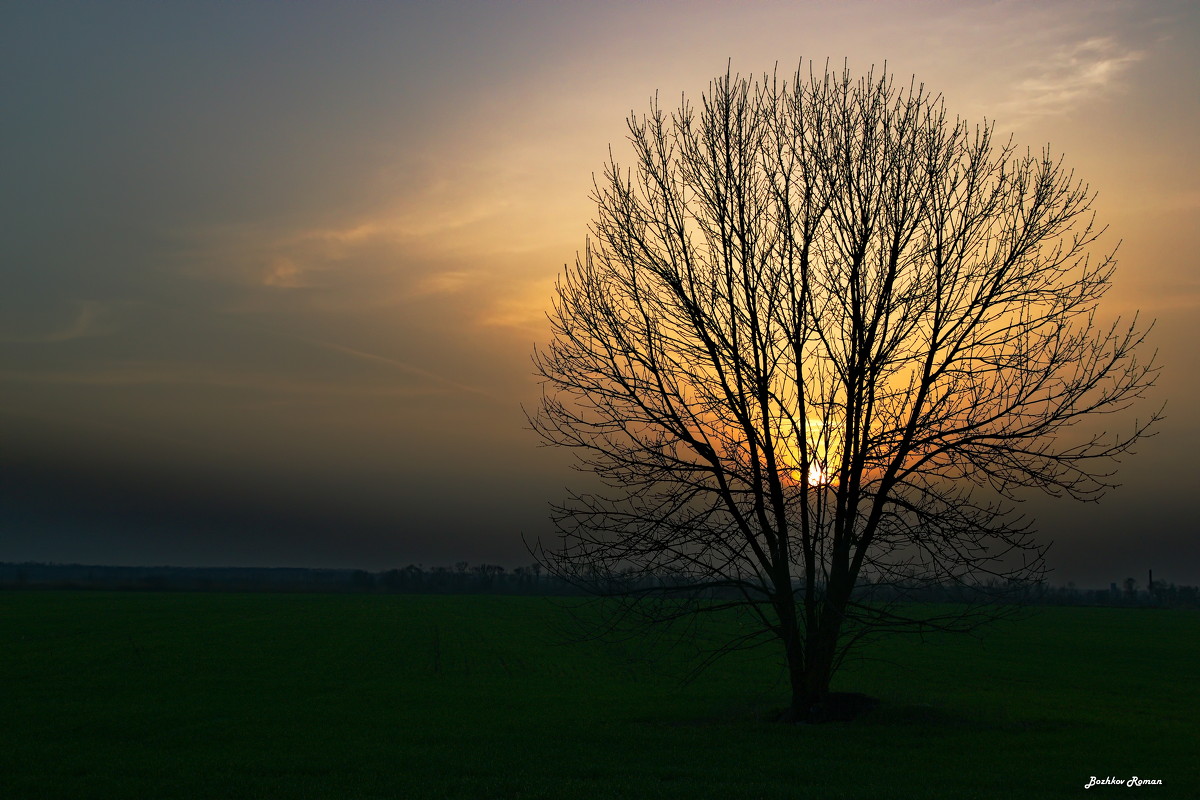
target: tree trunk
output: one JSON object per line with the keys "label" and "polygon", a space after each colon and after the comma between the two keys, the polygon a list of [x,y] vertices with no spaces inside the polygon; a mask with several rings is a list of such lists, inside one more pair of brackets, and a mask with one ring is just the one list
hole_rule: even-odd
{"label": "tree trunk", "polygon": [[826,632],[818,631],[808,637],[805,648],[789,647],[787,653],[789,674],[792,693],[790,706],[780,716],[781,721],[794,723],[820,720],[822,707],[829,694],[829,686],[832,675],[836,640]]}

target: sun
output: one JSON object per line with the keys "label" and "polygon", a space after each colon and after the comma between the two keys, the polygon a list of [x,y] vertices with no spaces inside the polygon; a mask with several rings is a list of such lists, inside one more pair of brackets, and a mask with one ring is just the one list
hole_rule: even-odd
{"label": "sun", "polygon": [[[814,461],[810,465],[808,470],[807,479],[804,483],[810,487],[824,486],[831,485],[833,481],[825,471],[820,464]],[[787,474],[795,483],[802,483],[802,475],[800,470],[792,470]]]}

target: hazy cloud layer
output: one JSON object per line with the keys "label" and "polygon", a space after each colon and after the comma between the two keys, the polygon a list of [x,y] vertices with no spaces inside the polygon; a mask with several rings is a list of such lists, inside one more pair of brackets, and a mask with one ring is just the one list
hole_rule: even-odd
{"label": "hazy cloud layer", "polygon": [[[1162,437],[1130,464],[1129,487],[1103,507],[1071,510],[1078,529],[1055,531],[1066,552],[1084,552],[1093,530],[1111,531],[1117,520],[1177,517],[1170,495],[1196,483],[1189,449],[1200,443],[1186,398],[1196,391],[1198,162],[1200,11],[1186,2],[1009,2],[954,4],[929,2],[715,3],[299,5],[19,5],[0,15],[0,97],[10,113],[0,134],[5,223],[0,236],[0,445],[8,499],[0,518],[0,560],[346,565],[379,568],[438,558],[519,562],[527,557],[519,535],[546,532],[545,502],[575,480],[562,455],[537,448],[524,426],[521,404],[537,397],[528,354],[547,335],[544,314],[556,274],[582,247],[591,210],[588,194],[610,146],[626,161],[624,117],[645,111],[655,92],[669,109],[683,91],[694,99],[728,63],[741,73],[791,72],[800,57],[860,72],[885,63],[900,77],[915,75],[972,121],[987,117],[1035,149],[1050,141],[1102,195],[1097,208],[1122,244],[1120,277],[1109,311],[1158,317],[1165,393],[1176,405]],[[1177,537],[1155,546],[1200,581],[1200,563]],[[1115,568],[1114,556],[1093,558],[1086,576],[1098,580]]]}
{"label": "hazy cloud layer", "polygon": [[1074,44],[1060,45],[1029,69],[1031,73],[1017,83],[1013,97],[1004,107],[1018,124],[1027,125],[1038,117],[1048,115],[1068,115],[1076,111],[1080,105],[1109,93],[1126,89],[1123,79],[1129,67],[1143,58],[1144,54],[1123,44],[1113,37],[1094,37]]}

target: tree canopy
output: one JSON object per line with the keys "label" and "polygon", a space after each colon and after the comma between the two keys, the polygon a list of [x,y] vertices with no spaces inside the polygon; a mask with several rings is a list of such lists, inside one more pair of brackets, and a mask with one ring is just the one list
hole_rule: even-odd
{"label": "tree canopy", "polygon": [[1111,486],[1114,462],[1148,431],[1157,414],[1112,433],[1086,421],[1128,408],[1153,382],[1157,367],[1137,354],[1146,332],[1137,320],[1103,324],[1096,311],[1116,268],[1113,252],[1092,250],[1103,230],[1093,219],[1093,191],[1048,150],[1032,152],[948,114],[940,97],[882,74],[798,68],[791,78],[718,76],[700,100],[627,120],[633,161],[625,167],[613,155],[595,182],[596,215],[584,250],[555,285],[551,341],[533,357],[545,394],[530,423],[546,442],[574,449],[580,468],[600,476],[607,490],[576,492],[552,512],[561,538],[539,554],[552,571],[641,602],[666,594],[707,598],[688,609],[742,606],[755,622],[739,645],[774,639],[782,644],[794,690],[788,718],[806,718],[828,693],[830,679],[845,650],[870,631],[941,623],[928,617],[916,621],[885,599],[928,582],[977,590],[1039,579],[1046,549],[1014,505],[1029,489],[1089,501]]}

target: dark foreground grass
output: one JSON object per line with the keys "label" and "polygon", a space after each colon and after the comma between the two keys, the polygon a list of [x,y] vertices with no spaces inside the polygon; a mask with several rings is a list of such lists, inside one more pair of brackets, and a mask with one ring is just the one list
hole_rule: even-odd
{"label": "dark foreground grass", "polygon": [[[1029,618],[995,627],[981,639],[889,640],[841,672],[836,687],[880,697],[882,706],[854,723],[790,727],[769,721],[786,698],[774,652],[731,656],[685,687],[678,682],[685,650],[646,660],[649,643],[555,645],[552,632],[564,611],[546,599],[504,597],[55,593],[0,593],[0,798],[920,798],[1064,797],[1097,795],[1200,797],[1200,692],[1200,614],[1182,611],[1072,608],[1038,610]],[[1092,776],[1161,779],[1163,786],[1082,788]]]}

